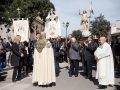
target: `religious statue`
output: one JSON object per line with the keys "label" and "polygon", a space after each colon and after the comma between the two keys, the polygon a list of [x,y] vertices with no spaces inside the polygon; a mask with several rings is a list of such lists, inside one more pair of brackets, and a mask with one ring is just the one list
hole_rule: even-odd
{"label": "religious statue", "polygon": [[56,38],[57,36],[61,36],[61,31],[59,19],[58,17],[53,10],[52,8],[49,12],[47,18],[46,16],[45,29],[46,35],[46,39],[52,38]]}
{"label": "religious statue", "polygon": [[91,35],[91,34],[88,27],[88,22],[87,18],[88,18],[92,17],[90,15],[89,17],[87,13],[85,9],[82,14],[80,12],[80,8],[79,10],[79,15],[83,15],[82,16],[82,19],[80,24],[83,25],[84,29],[83,27],[82,33],[83,37],[87,37],[87,36]]}
{"label": "religious statue", "polygon": [[80,9],[79,11],[79,15],[82,15],[82,19],[80,24],[84,26],[84,31],[87,30],[88,30],[88,22],[87,18],[90,18],[90,16],[88,16],[86,10],[83,11],[83,14],[80,13]]}

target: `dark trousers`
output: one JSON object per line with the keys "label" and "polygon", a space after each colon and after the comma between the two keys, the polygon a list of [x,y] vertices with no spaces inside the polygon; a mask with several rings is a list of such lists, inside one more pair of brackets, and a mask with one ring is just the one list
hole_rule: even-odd
{"label": "dark trousers", "polygon": [[113,52],[114,62],[114,67],[116,70],[118,66],[120,61],[120,55],[118,55],[114,53]]}
{"label": "dark trousers", "polygon": [[59,64],[59,58],[55,57],[54,56],[55,60],[55,70],[56,74],[59,74],[59,67],[60,69]]}
{"label": "dark trousers", "polygon": [[18,69],[19,66],[14,66],[13,72],[12,81],[15,81],[17,75]]}
{"label": "dark trousers", "polygon": [[[70,69],[69,74],[72,75],[74,74],[78,74],[79,68],[79,60],[70,60]],[[74,71],[74,69],[75,69],[75,70]]]}
{"label": "dark trousers", "polygon": [[21,71],[23,66],[23,62],[20,61],[18,69],[18,74],[17,79],[21,77]]}
{"label": "dark trousers", "polygon": [[84,61],[84,70],[85,74],[88,78],[92,77],[92,61]]}

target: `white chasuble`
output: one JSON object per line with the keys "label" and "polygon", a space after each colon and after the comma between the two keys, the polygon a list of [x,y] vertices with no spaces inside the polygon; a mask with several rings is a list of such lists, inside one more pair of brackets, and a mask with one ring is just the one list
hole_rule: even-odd
{"label": "white chasuble", "polygon": [[98,79],[99,84],[104,85],[109,85],[109,84],[113,85],[114,83],[114,65],[112,51],[110,45],[108,43],[104,43],[103,45],[98,47],[94,54],[96,57],[97,55],[98,60],[97,61],[97,66],[96,79]]}
{"label": "white chasuble", "polygon": [[33,83],[38,82],[39,85],[46,85],[52,83],[52,82],[56,82],[55,71],[54,57],[53,50],[51,43],[50,44],[49,40],[43,49],[41,53],[40,53],[35,49],[34,57],[34,61],[33,74],[33,80],[32,81]]}

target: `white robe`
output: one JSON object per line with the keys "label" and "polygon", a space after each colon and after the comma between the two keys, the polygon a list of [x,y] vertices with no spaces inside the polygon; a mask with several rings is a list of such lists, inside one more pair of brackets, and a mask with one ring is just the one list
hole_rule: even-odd
{"label": "white robe", "polygon": [[104,43],[103,45],[98,47],[94,54],[98,59],[97,62],[97,66],[96,79],[98,79],[98,81],[100,85],[110,85],[108,84],[114,85],[114,67],[113,56],[111,48],[109,44],[108,43]]}
{"label": "white robe", "polygon": [[34,62],[33,73],[33,77],[32,81],[33,83],[38,82],[38,85],[47,85],[53,82],[56,82],[55,71],[54,58],[53,49],[51,43],[48,41],[45,47],[40,54],[39,52],[38,52],[36,48],[35,47],[34,58]]}

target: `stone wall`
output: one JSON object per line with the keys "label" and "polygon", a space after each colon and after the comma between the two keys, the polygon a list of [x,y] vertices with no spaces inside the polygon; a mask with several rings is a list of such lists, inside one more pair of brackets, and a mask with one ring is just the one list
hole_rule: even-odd
{"label": "stone wall", "polygon": [[36,38],[36,33],[41,33],[39,32],[44,31],[44,23],[42,19],[38,16],[39,17],[35,17],[37,18],[33,21],[32,26],[33,31],[30,35],[30,39],[33,40]]}

